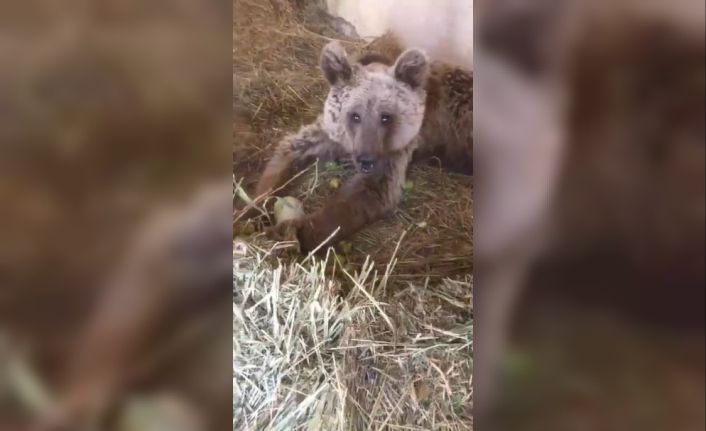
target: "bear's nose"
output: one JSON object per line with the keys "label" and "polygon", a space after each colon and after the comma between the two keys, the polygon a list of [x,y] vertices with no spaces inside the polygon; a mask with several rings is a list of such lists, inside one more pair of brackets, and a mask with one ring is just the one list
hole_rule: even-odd
{"label": "bear's nose", "polygon": [[375,164],[375,160],[368,156],[361,156],[357,158],[357,159],[361,172],[366,173],[370,173],[373,169]]}

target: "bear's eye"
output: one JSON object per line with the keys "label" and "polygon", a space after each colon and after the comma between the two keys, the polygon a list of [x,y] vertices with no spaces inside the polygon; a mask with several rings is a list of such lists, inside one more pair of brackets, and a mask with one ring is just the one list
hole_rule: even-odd
{"label": "bear's eye", "polygon": [[380,118],[381,124],[386,125],[390,124],[392,121],[392,116],[389,114],[382,114]]}
{"label": "bear's eye", "polygon": [[361,122],[361,118],[359,114],[357,113],[352,113],[350,117],[351,117],[351,120],[355,123],[359,123]]}

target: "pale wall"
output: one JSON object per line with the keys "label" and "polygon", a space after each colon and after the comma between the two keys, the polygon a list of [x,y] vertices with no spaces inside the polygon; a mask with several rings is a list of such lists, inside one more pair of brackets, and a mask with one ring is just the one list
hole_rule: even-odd
{"label": "pale wall", "polygon": [[377,37],[390,28],[400,38],[406,47],[417,47],[425,50],[434,59],[453,63],[472,70],[473,46],[473,0],[327,0],[330,13],[342,17],[355,26],[359,35],[365,38]]}

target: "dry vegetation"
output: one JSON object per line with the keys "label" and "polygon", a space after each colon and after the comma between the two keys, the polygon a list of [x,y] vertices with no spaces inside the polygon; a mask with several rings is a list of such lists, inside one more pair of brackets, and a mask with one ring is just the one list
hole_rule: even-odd
{"label": "dry vegetation", "polygon": [[[360,430],[364,429],[471,430],[472,270],[472,178],[450,174],[437,166],[413,166],[402,203],[393,215],[364,230],[323,259],[303,258],[292,252],[292,244],[269,242],[260,233],[266,215],[252,223],[236,220],[234,258],[234,430]],[[311,4],[295,11],[289,3],[234,0],[234,184],[240,191],[249,190],[277,140],[318,116],[327,88],[317,66],[320,50],[332,36],[343,40],[319,22]],[[313,165],[297,179],[291,194],[303,200],[307,212],[319,207],[332,191],[328,185],[332,178],[344,180],[350,173],[347,165]],[[368,47],[362,41],[344,40],[348,52],[357,54]]]}
{"label": "dry vegetation", "polygon": [[[276,245],[266,249],[236,240],[234,258],[234,430],[359,430],[368,429],[461,430],[471,429],[471,371],[472,328],[470,314],[471,280],[446,280],[432,286],[407,284],[391,293],[390,275],[395,271],[394,261],[382,275],[369,263],[351,274],[335,262],[334,254],[319,262],[272,263],[270,257]],[[332,268],[343,275],[343,281],[330,274]]]}

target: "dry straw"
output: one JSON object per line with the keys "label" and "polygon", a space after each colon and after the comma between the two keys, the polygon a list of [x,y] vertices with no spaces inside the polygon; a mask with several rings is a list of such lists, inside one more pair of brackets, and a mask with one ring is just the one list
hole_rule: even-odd
{"label": "dry straw", "polygon": [[471,279],[457,280],[446,279],[432,286],[408,283],[383,300],[396,261],[391,261],[386,272],[378,273],[369,261],[358,271],[348,272],[336,261],[337,257],[332,251],[325,258],[302,264],[295,261],[287,263],[274,257],[279,246],[262,240],[257,244],[236,240],[234,256],[234,430],[361,430],[398,429],[421,430],[471,430],[471,370],[472,366]]}

